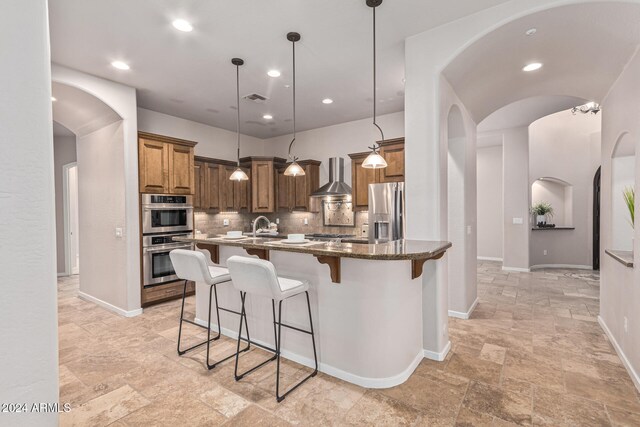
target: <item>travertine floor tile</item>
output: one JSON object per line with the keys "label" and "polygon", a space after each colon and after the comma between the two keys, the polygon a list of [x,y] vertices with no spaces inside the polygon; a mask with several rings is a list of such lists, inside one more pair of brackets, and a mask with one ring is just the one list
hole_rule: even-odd
{"label": "travertine floor tile", "polygon": [[[368,390],[320,373],[278,403],[275,398],[275,363],[271,363],[237,382],[233,379],[233,359],[210,370],[206,370],[204,346],[179,357],[176,353],[180,301],[172,301],[145,309],[143,315],[125,319],[77,297],[78,277],[59,278],[60,400],[72,404],[72,412],[60,415],[61,425],[110,425],[117,427],[136,425],[269,425],[339,426],[348,425],[476,426],[502,427],[528,424],[558,426],[640,426],[640,398],[626,370],[595,319],[599,312],[597,273],[571,270],[540,270],[529,273],[503,272],[499,263],[483,262],[478,265],[478,305],[469,320],[449,318],[449,333],[453,348],[442,363],[424,359],[406,383],[388,389]],[[280,376],[284,390],[309,373],[310,369],[283,358]],[[235,340],[223,336],[211,346],[211,359],[217,360],[235,352]],[[184,346],[205,340],[206,331],[185,323],[183,330]],[[268,358],[270,354],[257,348],[241,356],[241,369]],[[186,310],[193,316],[195,298],[186,300]]]}

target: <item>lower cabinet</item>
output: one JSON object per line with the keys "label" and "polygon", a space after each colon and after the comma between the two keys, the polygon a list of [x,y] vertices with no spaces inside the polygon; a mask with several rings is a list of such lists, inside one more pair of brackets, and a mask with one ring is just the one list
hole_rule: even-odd
{"label": "lower cabinet", "polygon": [[[157,303],[173,299],[181,298],[184,290],[184,281],[179,281],[177,282],[173,282],[148,288],[142,288],[141,303],[143,307]],[[195,282],[190,281],[187,285],[187,296],[195,294]]]}

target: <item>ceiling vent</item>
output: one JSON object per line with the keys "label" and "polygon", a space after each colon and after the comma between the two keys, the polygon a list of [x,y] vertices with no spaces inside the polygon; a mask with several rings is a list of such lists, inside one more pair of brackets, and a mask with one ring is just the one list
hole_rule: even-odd
{"label": "ceiling vent", "polygon": [[246,95],[242,98],[249,101],[252,101],[258,103],[263,103],[268,100],[268,98],[262,95],[255,93],[251,93],[253,94]]}

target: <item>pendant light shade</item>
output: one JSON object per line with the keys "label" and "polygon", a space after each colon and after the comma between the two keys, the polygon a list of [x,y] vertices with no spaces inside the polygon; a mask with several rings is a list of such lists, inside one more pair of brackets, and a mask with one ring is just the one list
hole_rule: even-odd
{"label": "pendant light shade", "polygon": [[[381,140],[384,141],[384,134],[381,128],[377,123],[376,119],[377,117],[376,103],[377,97],[377,88],[376,45],[376,8],[381,5],[383,0],[366,0],[367,6],[371,7],[373,11],[373,125],[377,128],[381,135]],[[387,167],[387,163],[383,157],[379,153],[380,146],[375,142],[368,148],[372,151],[362,164],[362,168],[373,169],[381,169]]]}
{"label": "pendant light shade", "polygon": [[239,167],[238,167],[231,175],[229,179],[233,181],[244,181],[249,180],[249,178],[245,172]]}
{"label": "pendant light shade", "polygon": [[363,168],[372,169],[379,169],[386,168],[388,165],[384,158],[376,151],[372,151],[364,161],[363,160],[362,166]]}
{"label": "pendant light shade", "polygon": [[284,173],[285,176],[305,176],[305,171],[297,162],[298,158],[292,155],[292,148],[296,139],[296,70],[295,47],[295,43],[301,39],[300,33],[295,32],[291,32],[287,34],[287,40],[292,41],[293,65],[293,86],[292,84],[293,92],[293,138],[289,146],[288,158],[290,162]]}
{"label": "pendant light shade", "polygon": [[236,170],[232,173],[229,179],[233,181],[245,181],[250,179],[245,172],[240,168],[240,139],[241,135],[240,130],[240,108],[239,85],[239,67],[244,64],[243,60],[239,58],[233,58],[231,62],[236,66],[236,76],[237,114],[237,166]]}

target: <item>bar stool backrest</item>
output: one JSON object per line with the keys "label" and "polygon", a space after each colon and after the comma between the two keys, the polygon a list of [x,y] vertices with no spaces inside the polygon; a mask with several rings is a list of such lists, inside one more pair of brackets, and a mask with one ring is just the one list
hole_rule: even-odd
{"label": "bar stool backrest", "polygon": [[183,280],[189,280],[212,285],[214,281],[209,271],[205,256],[202,252],[182,249],[175,249],[170,252],[170,257],[172,264],[177,276]]}
{"label": "bar stool backrest", "polygon": [[274,265],[269,261],[253,258],[238,256],[232,256],[227,261],[227,267],[229,270],[234,287],[241,292],[246,292],[250,294],[263,296],[269,298],[279,300],[282,293]]}

